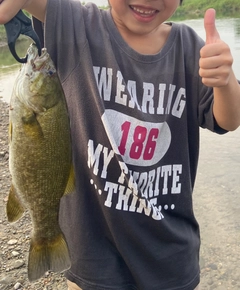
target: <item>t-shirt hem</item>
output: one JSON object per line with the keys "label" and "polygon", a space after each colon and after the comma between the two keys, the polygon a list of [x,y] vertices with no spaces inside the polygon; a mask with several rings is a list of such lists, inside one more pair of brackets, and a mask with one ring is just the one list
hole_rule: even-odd
{"label": "t-shirt hem", "polygon": [[[112,286],[100,285],[83,279],[75,275],[70,271],[65,272],[65,277],[72,282],[76,284],[84,290],[84,289],[93,290],[139,290],[136,286],[131,284],[127,284],[119,286]],[[165,288],[165,290],[194,290],[200,283],[200,273],[198,272],[195,276],[192,281],[187,284],[188,285],[178,287],[170,288]],[[156,288],[156,290],[158,289],[160,288]]]}
{"label": "t-shirt hem", "polygon": [[101,285],[88,281],[85,280],[79,277],[78,277],[71,272],[69,271],[68,270],[65,274],[65,277],[72,282],[78,285],[80,288],[90,290],[137,290],[137,287],[133,285],[129,284],[127,284],[120,286],[111,286]]}

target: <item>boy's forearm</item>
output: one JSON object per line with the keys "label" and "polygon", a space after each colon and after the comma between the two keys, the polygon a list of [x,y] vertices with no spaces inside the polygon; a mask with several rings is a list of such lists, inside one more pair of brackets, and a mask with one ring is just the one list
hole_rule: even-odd
{"label": "boy's forearm", "polygon": [[219,126],[226,130],[231,131],[235,130],[240,124],[240,86],[232,70],[229,80],[228,84],[226,86],[218,87],[214,88],[214,98],[213,113],[216,120]]}
{"label": "boy's forearm", "polygon": [[0,0],[0,24],[4,24],[9,21],[17,14],[20,9],[24,9],[30,13],[43,22],[44,22],[46,10],[47,0],[16,0]]}
{"label": "boy's forearm", "polygon": [[28,2],[24,7],[25,10],[27,11],[42,22],[46,21],[45,20],[46,8],[47,4],[47,0],[30,0],[32,1],[28,1]]}

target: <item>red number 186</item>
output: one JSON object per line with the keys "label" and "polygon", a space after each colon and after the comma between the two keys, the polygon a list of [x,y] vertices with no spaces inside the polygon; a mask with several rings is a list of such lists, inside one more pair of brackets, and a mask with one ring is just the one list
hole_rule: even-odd
{"label": "red number 186", "polygon": [[[148,134],[147,128],[142,126],[137,126],[134,130],[133,136],[133,140],[129,141],[133,143],[131,145],[129,154],[130,158],[135,159],[139,159],[143,152],[143,160],[149,160],[153,157],[156,146],[156,140],[158,137],[159,133],[159,129],[155,128],[151,128]],[[124,155],[126,151],[126,146],[128,139],[131,123],[127,121],[122,124],[121,128],[122,132],[122,136],[120,144],[118,148],[121,155]],[[144,143],[146,139],[146,144],[145,144]]]}

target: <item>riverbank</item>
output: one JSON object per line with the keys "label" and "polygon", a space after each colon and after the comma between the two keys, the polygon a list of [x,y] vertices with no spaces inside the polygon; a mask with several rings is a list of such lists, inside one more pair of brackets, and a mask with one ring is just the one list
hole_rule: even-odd
{"label": "riverbank", "polygon": [[2,37],[0,40],[0,47],[6,46],[7,45],[7,41],[6,37]]}
{"label": "riverbank", "polygon": [[6,39],[2,39],[4,40],[0,41],[0,47],[6,46],[7,44],[7,40]]}
{"label": "riverbank", "polygon": [[[211,0],[213,1],[205,0],[183,0],[183,4],[179,7],[171,19],[172,20],[185,20],[190,19],[203,18],[205,11],[209,8],[215,8],[217,12],[217,17],[221,18],[226,17],[234,17],[238,18],[240,13],[240,9],[239,0]],[[7,39],[5,30],[4,25],[0,25],[0,47],[7,44]],[[99,7],[103,9],[107,9],[107,7]]]}

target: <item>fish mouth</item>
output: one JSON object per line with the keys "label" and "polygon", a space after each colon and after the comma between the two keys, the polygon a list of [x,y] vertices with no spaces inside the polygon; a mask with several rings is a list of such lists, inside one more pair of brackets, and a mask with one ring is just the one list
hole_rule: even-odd
{"label": "fish mouth", "polygon": [[[28,60],[35,59],[39,56],[38,53],[38,49],[35,43],[32,43],[28,49],[27,53],[28,57]],[[41,54],[42,56],[42,53]]]}
{"label": "fish mouth", "polygon": [[27,62],[32,68],[34,71],[41,70],[49,60],[50,58],[46,48],[42,48],[41,53],[41,55],[39,56],[37,47],[34,42],[29,48],[27,52],[28,57]]}
{"label": "fish mouth", "polygon": [[151,7],[140,6],[136,5],[131,5],[129,6],[132,11],[139,16],[145,18],[151,18],[155,16],[155,15],[160,11]]}
{"label": "fish mouth", "polygon": [[36,105],[41,95],[41,90],[47,90],[43,87],[48,83],[47,78],[55,78],[56,74],[56,70],[54,64],[49,55],[46,48],[43,48],[41,52],[42,52],[39,57],[37,45],[33,44],[28,48],[27,55],[27,63],[22,64],[21,70],[18,76],[19,80],[15,89],[18,97],[21,102],[28,108],[37,114],[42,114],[46,109],[42,106]]}

